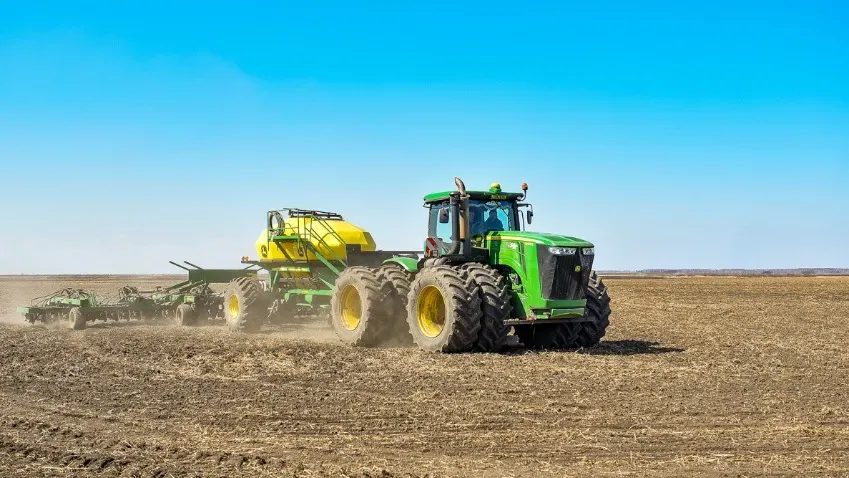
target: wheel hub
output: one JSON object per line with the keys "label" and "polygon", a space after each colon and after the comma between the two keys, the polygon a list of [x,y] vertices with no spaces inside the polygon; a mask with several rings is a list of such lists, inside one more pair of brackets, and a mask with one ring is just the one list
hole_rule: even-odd
{"label": "wheel hub", "polygon": [[441,292],[436,286],[428,286],[423,289],[418,298],[417,303],[417,323],[422,333],[427,337],[434,338],[440,335],[445,326],[446,313],[445,302]]}
{"label": "wheel hub", "polygon": [[348,330],[355,330],[360,324],[362,317],[362,307],[359,293],[354,285],[347,285],[343,291],[341,302],[342,307],[341,314],[341,322],[343,327]]}
{"label": "wheel hub", "polygon": [[234,295],[231,295],[228,301],[228,311],[231,317],[238,317],[240,310],[240,304],[238,296]]}

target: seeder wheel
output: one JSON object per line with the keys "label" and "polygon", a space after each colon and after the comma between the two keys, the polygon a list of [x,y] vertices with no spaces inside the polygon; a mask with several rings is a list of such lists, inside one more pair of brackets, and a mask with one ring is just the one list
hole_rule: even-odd
{"label": "seeder wheel", "polygon": [[175,311],[175,321],[177,325],[182,326],[190,326],[195,325],[196,321],[196,316],[194,308],[189,304],[184,303],[178,306]]}
{"label": "seeder wheel", "polygon": [[235,332],[253,333],[259,331],[268,314],[268,307],[266,295],[258,281],[245,277],[232,280],[228,285],[224,293],[224,306],[225,318],[228,328]]}
{"label": "seeder wheel", "polygon": [[70,329],[77,330],[81,330],[85,328],[86,323],[86,319],[80,307],[75,307],[70,310],[68,317],[68,324]]}

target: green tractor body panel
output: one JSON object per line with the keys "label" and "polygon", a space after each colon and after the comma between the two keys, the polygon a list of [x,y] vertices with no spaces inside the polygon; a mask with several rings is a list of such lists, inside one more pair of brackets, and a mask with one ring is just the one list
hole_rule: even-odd
{"label": "green tractor body panel", "polygon": [[[488,191],[468,191],[470,199],[479,200],[516,200],[522,197],[524,193],[518,193],[502,192],[496,189]],[[447,201],[453,191],[444,191],[426,195],[424,198],[424,203],[431,203]]]}
{"label": "green tractor body panel", "polygon": [[418,259],[407,257],[395,257],[384,261],[384,264],[398,264],[408,272],[417,272],[418,268]]}
{"label": "green tractor body panel", "polygon": [[555,234],[524,231],[500,231],[498,232],[492,232],[487,235],[487,240],[492,241],[496,240],[522,242],[542,245],[546,246],[565,247],[579,247],[584,248],[589,247],[593,247],[593,244],[583,239],[567,236]]}
{"label": "green tractor body panel", "polygon": [[[592,243],[573,237],[541,233],[514,231],[488,233],[484,246],[489,254],[489,264],[507,273],[508,277],[513,273],[514,310],[512,319],[516,322],[528,320],[579,319],[584,317],[586,282],[589,276],[592,259],[591,255],[583,256],[583,250],[592,250]],[[555,278],[554,273],[576,282],[567,295],[553,293],[552,288],[557,287],[551,282],[562,282],[561,278]],[[539,251],[551,247],[574,249],[574,254],[553,260],[550,253]],[[549,266],[553,261],[555,270]],[[548,265],[548,270],[542,270]]]}

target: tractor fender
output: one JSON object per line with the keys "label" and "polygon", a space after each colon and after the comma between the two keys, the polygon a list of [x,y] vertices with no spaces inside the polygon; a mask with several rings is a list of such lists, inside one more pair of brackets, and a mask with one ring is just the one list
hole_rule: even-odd
{"label": "tractor fender", "polygon": [[415,273],[418,269],[418,260],[414,258],[404,257],[395,257],[385,260],[382,264],[398,264],[408,272]]}

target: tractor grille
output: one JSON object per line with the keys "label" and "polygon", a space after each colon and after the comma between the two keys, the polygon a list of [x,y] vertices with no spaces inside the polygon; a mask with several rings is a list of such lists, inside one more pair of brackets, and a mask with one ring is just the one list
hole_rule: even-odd
{"label": "tractor grille", "polygon": [[[550,253],[547,247],[539,247],[537,251],[542,293],[544,299],[555,300],[577,300],[586,298],[586,291],[591,271],[594,256],[584,256],[580,251],[573,255],[555,255]],[[574,270],[580,265],[580,271]]]}

